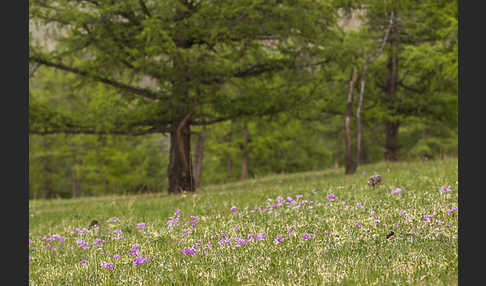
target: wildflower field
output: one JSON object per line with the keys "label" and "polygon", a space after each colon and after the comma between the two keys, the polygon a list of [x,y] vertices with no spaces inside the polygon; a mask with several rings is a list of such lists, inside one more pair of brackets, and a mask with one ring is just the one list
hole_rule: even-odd
{"label": "wildflower field", "polygon": [[[456,285],[458,274],[458,203],[458,179],[457,158],[420,162],[381,163],[361,166],[358,173],[346,177],[340,169],[264,177],[228,184],[203,187],[194,194],[173,195],[157,194],[129,196],[49,200],[34,200],[29,202],[29,285]],[[382,177],[382,183],[374,188],[368,186],[367,179],[376,172]],[[91,220],[97,220],[99,225],[89,228]]]}

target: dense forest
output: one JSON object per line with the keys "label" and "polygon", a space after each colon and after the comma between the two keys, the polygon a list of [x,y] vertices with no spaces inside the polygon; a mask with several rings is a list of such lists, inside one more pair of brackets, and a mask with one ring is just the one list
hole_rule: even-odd
{"label": "dense forest", "polygon": [[458,129],[457,125],[458,85],[458,28],[457,1],[431,0],[302,0],[296,1],[224,0],[121,0],[117,1],[99,0],[30,0],[29,81],[29,198],[73,197],[154,192],[180,193],[196,191],[200,186],[246,179],[274,173],[290,173],[341,166],[348,175],[358,171],[360,165],[377,161],[424,160],[457,155]]}

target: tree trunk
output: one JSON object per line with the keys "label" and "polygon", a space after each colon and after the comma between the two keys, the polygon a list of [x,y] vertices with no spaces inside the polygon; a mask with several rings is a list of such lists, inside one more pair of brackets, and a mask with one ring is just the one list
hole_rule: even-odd
{"label": "tree trunk", "polygon": [[385,160],[388,161],[398,161],[397,151],[399,150],[398,137],[400,123],[398,122],[387,122],[385,125],[386,140],[385,143]]}
{"label": "tree trunk", "polygon": [[176,121],[170,132],[170,154],[168,170],[169,184],[169,193],[173,194],[185,192],[191,192],[195,191],[195,186],[192,172],[190,134],[190,125],[189,123],[190,113],[188,113],[181,119]]}
{"label": "tree trunk", "polygon": [[[395,45],[396,47],[396,42],[392,36],[390,43],[392,47],[392,51],[389,57],[387,65],[388,74],[388,78],[386,84],[386,94],[385,101],[388,106],[389,114],[394,114],[395,107],[396,101],[397,85],[398,81],[398,58],[397,60]],[[399,149],[398,135],[400,123],[397,119],[389,119],[385,124],[385,152],[384,156],[386,161],[398,161],[398,157],[397,153]]]}
{"label": "tree trunk", "polygon": [[248,126],[246,122],[245,123],[243,131],[243,144],[241,145],[242,155],[243,153],[242,162],[242,168],[241,179],[244,180],[248,178],[248,152],[247,148],[249,135]]}
{"label": "tree trunk", "polygon": [[72,196],[73,198],[77,198],[79,197],[81,192],[80,187],[80,183],[78,174],[75,165],[73,165],[72,168]]}
{"label": "tree trunk", "polygon": [[350,81],[350,84],[348,93],[346,110],[345,119],[345,149],[346,147],[345,154],[345,174],[350,174],[355,173],[357,166],[352,153],[351,123],[352,107],[354,86],[357,81],[358,71],[357,67],[354,67]]}
{"label": "tree trunk", "polygon": [[[227,156],[226,161],[227,177],[230,178],[232,177],[233,164],[232,157],[230,152],[228,152]],[[227,139],[229,143],[230,144],[231,144],[232,138],[232,131],[229,131],[227,135]]]}
{"label": "tree trunk", "polygon": [[361,126],[361,109],[363,104],[365,88],[366,78],[367,73],[369,65],[375,61],[382,53],[384,49],[385,45],[387,41],[393,25],[394,12],[391,12],[389,19],[389,23],[383,39],[382,43],[380,47],[374,56],[366,60],[362,72],[360,86],[360,91],[358,104],[356,114],[356,149],[355,160],[356,165],[360,165],[361,153],[361,139],[362,135]]}
{"label": "tree trunk", "polygon": [[194,172],[193,170],[195,188],[199,188],[201,183],[202,174],[203,168],[203,156],[204,148],[205,134],[203,130],[199,134],[198,142],[195,149],[195,155]]}

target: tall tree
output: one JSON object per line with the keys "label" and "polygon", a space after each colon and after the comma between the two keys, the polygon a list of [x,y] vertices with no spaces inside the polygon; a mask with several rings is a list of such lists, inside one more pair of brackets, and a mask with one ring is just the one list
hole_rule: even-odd
{"label": "tall tree", "polygon": [[[31,107],[31,134],[69,133],[102,134],[132,134],[137,135],[157,132],[170,134],[170,157],[168,169],[169,193],[195,190],[191,156],[191,126],[203,126],[243,116],[271,114],[294,107],[306,95],[298,87],[312,79],[307,67],[314,67],[328,62],[326,40],[331,41],[337,13],[329,2],[315,0],[293,1],[256,1],[248,0],[226,1],[208,1],[171,0],[167,1],[127,0],[117,1],[99,0],[55,1],[30,0],[30,17],[33,24],[55,23],[62,29],[56,39],[59,44],[54,50],[48,50],[30,41],[29,61],[83,77],[84,84],[101,83],[117,90],[124,99],[124,116],[114,116],[109,124],[100,124],[101,118],[90,120],[39,105]],[[247,90],[244,94],[232,92],[243,87]]]}

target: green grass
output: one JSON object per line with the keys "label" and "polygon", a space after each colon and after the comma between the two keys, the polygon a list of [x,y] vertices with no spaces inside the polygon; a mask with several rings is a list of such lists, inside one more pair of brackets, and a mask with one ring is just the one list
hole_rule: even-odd
{"label": "green grass", "polygon": [[[382,163],[361,166],[356,175],[344,176],[343,168],[304,173],[276,175],[223,185],[206,186],[196,193],[172,196],[161,194],[119,197],[110,197],[29,201],[29,239],[29,253],[32,258],[29,264],[29,285],[456,285],[458,273],[457,236],[457,211],[447,214],[447,210],[458,206],[457,159],[446,159],[438,161],[418,162]],[[237,246],[234,238],[231,245],[218,245],[222,233],[246,239],[249,233],[266,233],[264,240],[249,241],[247,245]],[[270,205],[276,203],[277,196],[290,196],[298,202],[311,201],[298,208],[291,208],[285,205],[272,209]],[[135,244],[139,244],[141,256],[152,257],[149,262],[135,267],[128,251]],[[95,247],[86,250],[78,247],[77,237],[91,244],[97,238],[106,240],[100,251]],[[87,227],[94,218],[101,223],[99,230],[79,235],[75,229]],[[383,184],[373,189],[367,185],[367,180],[375,171],[383,177]],[[167,222],[177,209],[181,210],[180,225],[169,231]],[[202,248],[193,255],[180,254],[182,249],[191,247],[200,242]],[[61,246],[59,240],[48,242],[41,239],[55,234],[67,238]],[[126,238],[110,240],[114,229],[121,229]],[[184,221],[192,221],[191,215],[198,217],[196,228],[184,225]],[[115,264],[111,271],[100,266],[101,261]],[[440,193],[438,188],[450,185],[452,192]],[[192,234],[182,237],[181,230],[185,227],[192,230]],[[339,199],[330,203],[327,194],[335,194]],[[402,188],[402,194],[390,194],[393,188]],[[290,238],[274,245],[275,237]],[[434,215],[434,221],[424,221],[424,215]],[[235,216],[229,209],[234,205],[240,214]],[[147,224],[142,230],[136,227],[141,221]],[[116,222],[108,222],[111,217],[121,218]],[[286,233],[289,227],[296,227],[291,234]],[[304,240],[304,233],[315,235]],[[45,249],[48,243],[57,250]],[[371,210],[377,212],[373,218],[369,214]],[[400,210],[406,210],[407,216],[401,215]],[[233,231],[236,226],[241,227],[239,232]],[[115,260],[112,254],[117,254],[121,257]],[[84,259],[88,260],[86,264],[78,263]],[[392,230],[394,235],[386,238]],[[354,226],[359,221],[363,226]],[[362,209],[356,205],[362,203]]]}

